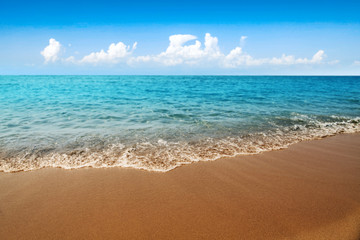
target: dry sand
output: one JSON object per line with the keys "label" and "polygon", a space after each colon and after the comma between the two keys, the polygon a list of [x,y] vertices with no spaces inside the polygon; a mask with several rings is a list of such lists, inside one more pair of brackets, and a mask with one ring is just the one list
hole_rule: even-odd
{"label": "dry sand", "polygon": [[44,169],[31,172],[9,173],[0,173],[0,239],[192,239],[360,239],[360,134],[345,134],[329,138],[296,144],[285,150],[208,162],[203,162],[181,167],[166,173],[157,173],[123,168],[67,170],[59,169]]}

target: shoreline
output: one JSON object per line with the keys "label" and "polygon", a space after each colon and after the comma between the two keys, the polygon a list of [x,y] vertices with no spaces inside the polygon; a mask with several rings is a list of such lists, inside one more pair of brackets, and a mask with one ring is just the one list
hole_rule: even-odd
{"label": "shoreline", "polygon": [[242,155],[235,157],[194,163],[176,168],[165,173],[117,167],[111,168],[85,168],[69,170],[57,168],[46,168],[32,171],[11,173],[0,172],[0,239],[7,239],[179,239],[358,239],[360,235],[360,166],[360,133],[337,135],[318,140],[305,141],[291,145],[285,149],[266,152],[254,155]]}
{"label": "shoreline", "polygon": [[[135,144],[135,146],[129,146],[113,144],[111,147],[105,148],[99,151],[87,149],[83,150],[79,149],[66,152],[53,152],[49,154],[42,155],[42,151],[39,151],[41,155],[31,154],[27,157],[21,156],[16,156],[0,159],[0,172],[9,173],[25,172],[39,170],[46,168],[58,168],[69,170],[88,168],[117,168],[115,167],[127,168],[152,172],[168,172],[182,166],[200,162],[207,162],[227,158],[237,158],[243,156],[261,154],[269,152],[287,149],[291,146],[303,142],[317,140],[335,136],[340,134],[355,134],[360,133],[360,126],[352,125],[354,122],[348,121],[349,125],[338,128],[337,123],[332,131],[325,133],[320,131],[316,132],[308,133],[301,137],[295,135],[278,137],[270,136],[270,139],[258,139],[226,138],[215,141],[211,138],[206,139],[202,146],[197,145],[191,146],[186,142],[169,142],[159,139],[155,145],[148,142]],[[358,122],[358,118],[351,120]],[[142,153],[148,151],[147,155]]]}

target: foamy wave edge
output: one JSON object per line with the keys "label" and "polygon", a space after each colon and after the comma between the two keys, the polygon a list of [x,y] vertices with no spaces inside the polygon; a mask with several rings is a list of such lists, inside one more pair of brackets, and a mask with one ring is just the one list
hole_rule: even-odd
{"label": "foamy wave edge", "polygon": [[249,155],[283,149],[291,145],[302,141],[319,139],[343,133],[356,133],[360,132],[360,117],[344,121],[317,123],[318,128],[312,129],[302,125],[296,125],[269,133],[259,133],[238,137],[229,137],[222,139],[218,139],[208,138],[196,143],[178,142],[173,142],[169,143],[161,139],[154,143],[146,142],[127,147],[121,144],[114,144],[107,148],[101,151],[92,151],[89,149],[79,150],[75,150],[68,153],[52,153],[44,156],[30,155],[26,154],[8,159],[0,159],[0,172],[11,172],[30,171],[45,168],[51,168],[76,169],[88,167],[95,168],[109,168],[114,167],[131,168],[157,172],[168,172],[180,166],[202,161],[212,161],[226,157],[233,157],[241,155]]}

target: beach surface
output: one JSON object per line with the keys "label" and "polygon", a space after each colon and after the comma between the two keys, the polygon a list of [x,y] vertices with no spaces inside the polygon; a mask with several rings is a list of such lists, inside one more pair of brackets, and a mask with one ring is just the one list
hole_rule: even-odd
{"label": "beach surface", "polygon": [[287,149],[259,154],[222,159],[211,162],[201,162],[183,166],[168,172],[162,173],[116,167],[101,169],[88,168],[72,170],[49,168],[29,172],[7,173],[0,173],[0,239],[246,239],[360,239],[360,134],[342,134],[333,137],[294,144]]}

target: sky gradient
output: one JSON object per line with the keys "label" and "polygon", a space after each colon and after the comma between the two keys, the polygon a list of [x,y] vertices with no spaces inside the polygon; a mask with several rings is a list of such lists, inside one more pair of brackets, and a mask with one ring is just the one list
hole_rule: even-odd
{"label": "sky gradient", "polygon": [[131,2],[113,1],[102,1],[98,3],[89,1],[33,2],[14,1],[2,2],[0,6],[0,74],[229,74],[262,75],[266,74],[295,75],[360,75],[360,1],[224,1],[183,1],[179,2],[159,1],[152,2],[144,1]]}

